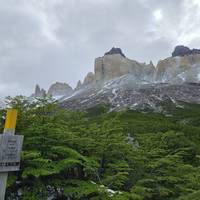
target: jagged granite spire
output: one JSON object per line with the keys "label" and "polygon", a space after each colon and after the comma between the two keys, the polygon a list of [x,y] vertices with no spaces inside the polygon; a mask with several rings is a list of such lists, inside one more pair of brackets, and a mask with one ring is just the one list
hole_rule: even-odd
{"label": "jagged granite spire", "polygon": [[77,83],[77,84],[76,88],[80,88],[82,85],[82,83],[80,79]]}
{"label": "jagged granite spire", "polygon": [[40,90],[40,86],[37,84],[36,83],[35,90],[35,94],[39,94],[41,91]]}
{"label": "jagged granite spire", "polygon": [[35,88],[35,90],[34,94],[30,95],[33,97],[37,97],[41,98],[45,96],[46,95],[46,91],[42,88],[39,88],[41,87],[37,84]]}

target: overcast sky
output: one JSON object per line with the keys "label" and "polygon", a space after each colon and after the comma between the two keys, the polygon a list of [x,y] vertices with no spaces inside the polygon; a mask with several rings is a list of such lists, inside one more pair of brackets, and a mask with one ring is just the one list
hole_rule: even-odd
{"label": "overcast sky", "polygon": [[0,0],[0,96],[21,94],[28,95],[33,92],[36,83],[46,89],[53,83],[57,81],[62,82],[66,82],[74,87],[80,78],[82,80],[87,73],[94,70],[94,58],[101,56],[113,46],[121,48],[127,57],[136,60],[148,63],[151,59],[155,63],[160,59],[170,56],[175,45],[182,44],[194,48],[200,48],[200,0],[16,0]]}

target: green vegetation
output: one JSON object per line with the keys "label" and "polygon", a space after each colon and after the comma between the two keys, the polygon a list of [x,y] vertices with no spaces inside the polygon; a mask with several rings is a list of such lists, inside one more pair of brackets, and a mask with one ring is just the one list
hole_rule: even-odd
{"label": "green vegetation", "polygon": [[[109,113],[107,108],[103,106],[97,108],[91,109],[86,112],[70,111],[64,110],[54,103],[50,103],[49,99],[40,99],[34,103],[29,103],[22,97],[8,98],[8,104],[18,109],[19,113],[16,133],[24,134],[25,138],[21,166],[21,171],[14,173],[9,173],[9,178],[7,192],[7,199],[40,200],[45,200],[51,196],[51,199],[76,200],[180,200],[200,200],[200,105],[185,105],[184,109],[180,108],[174,109],[166,116],[162,114],[154,113],[143,113],[135,111],[125,110],[127,111]],[[3,129],[3,118],[1,117],[1,129]],[[1,116],[5,115],[5,111],[1,111]]]}

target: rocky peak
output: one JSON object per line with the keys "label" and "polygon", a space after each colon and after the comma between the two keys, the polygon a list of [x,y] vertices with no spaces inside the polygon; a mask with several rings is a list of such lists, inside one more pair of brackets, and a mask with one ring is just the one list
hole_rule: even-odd
{"label": "rocky peak", "polygon": [[51,96],[67,96],[72,94],[73,92],[73,90],[71,86],[70,87],[67,83],[63,83],[57,82],[53,84],[52,84],[49,89],[47,94]]}
{"label": "rocky peak", "polygon": [[89,72],[85,78],[83,84],[86,85],[94,83],[95,79],[95,77],[94,73],[90,72]]}
{"label": "rocky peak", "polygon": [[80,79],[77,83],[77,85],[75,89],[76,90],[80,89],[82,85],[82,83]]}
{"label": "rocky peak", "polygon": [[177,46],[176,46],[172,54],[172,57],[180,56],[181,57],[189,55],[200,54],[200,49],[191,49],[185,46],[181,45]]}
{"label": "rocky peak", "polygon": [[44,89],[40,88],[40,87],[37,83],[36,85],[34,94],[30,95],[33,97],[36,97],[41,98],[45,96],[46,95],[46,91]]}
{"label": "rocky peak", "polygon": [[104,54],[107,55],[119,54],[125,58],[127,56],[125,56],[120,48],[116,48],[114,47],[109,51]]}
{"label": "rocky peak", "polygon": [[152,61],[150,61],[149,65],[154,66],[155,67]]}
{"label": "rocky peak", "polygon": [[40,92],[40,87],[37,83],[35,89],[35,94],[39,94]]}

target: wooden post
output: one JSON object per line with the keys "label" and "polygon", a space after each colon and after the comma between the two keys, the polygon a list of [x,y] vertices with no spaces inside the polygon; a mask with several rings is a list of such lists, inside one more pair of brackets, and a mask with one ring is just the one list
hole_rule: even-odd
{"label": "wooden post", "polygon": [[[6,119],[5,123],[4,132],[3,134],[7,134],[14,135],[15,133],[16,124],[17,116],[17,110],[13,109],[8,109],[7,112]],[[5,196],[6,188],[8,173],[9,172],[0,172],[0,200],[4,200]]]}

